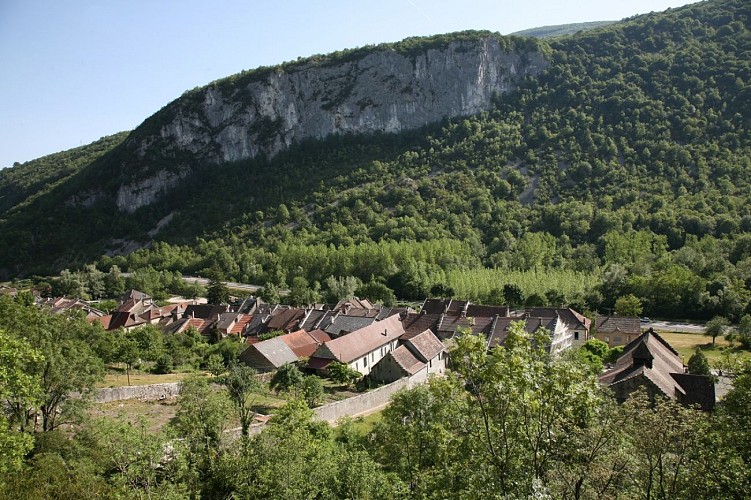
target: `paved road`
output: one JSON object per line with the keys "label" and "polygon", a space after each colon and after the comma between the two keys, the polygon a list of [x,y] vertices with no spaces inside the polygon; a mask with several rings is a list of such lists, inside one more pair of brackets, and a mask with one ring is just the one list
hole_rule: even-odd
{"label": "paved road", "polygon": [[[228,288],[243,290],[252,292],[256,292],[258,290],[263,287],[258,285],[246,284],[231,282],[224,282]],[[183,276],[184,280],[189,282],[202,284],[206,286],[209,282],[209,279],[204,278],[188,276]]]}
{"label": "paved road", "polygon": [[651,327],[656,331],[666,331],[686,333],[704,334],[705,328],[703,324],[684,323],[664,321],[652,321],[650,322],[641,324],[643,331]]}

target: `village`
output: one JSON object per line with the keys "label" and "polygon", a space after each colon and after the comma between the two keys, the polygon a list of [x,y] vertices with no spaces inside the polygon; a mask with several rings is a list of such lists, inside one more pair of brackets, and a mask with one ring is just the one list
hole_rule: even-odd
{"label": "village", "polygon": [[[38,298],[38,304],[54,312],[81,311],[90,323],[96,323],[115,336],[149,325],[156,326],[168,335],[181,335],[190,330],[210,339],[235,339],[241,343],[239,361],[261,374],[270,374],[291,363],[306,373],[326,377],[333,363],[349,367],[354,381],[364,379],[370,388],[407,380],[410,386],[426,382],[432,376],[443,376],[451,366],[450,349],[458,336],[473,335],[481,337],[489,351],[504,344],[511,325],[521,321],[527,334],[543,331],[548,337],[547,350],[553,359],[579,349],[594,338],[611,348],[622,346],[622,354],[606,366],[598,381],[612,389],[618,401],[625,401],[631,393],[643,387],[652,399],[658,395],[710,412],[716,403],[715,384],[711,376],[689,373],[682,356],[652,328],[643,331],[640,318],[612,315],[595,317],[594,322],[571,308],[539,307],[513,308],[506,305],[483,305],[455,299],[429,298],[417,306],[386,307],[355,297],[332,304],[313,304],[303,307],[267,303],[253,295],[234,301],[234,305],[201,303],[185,300],[161,307],[147,294],[132,289],[119,298],[117,309],[107,315],[82,299]],[[335,413],[327,419],[333,423],[343,415]],[[372,407],[383,407],[384,399],[372,402]],[[355,413],[365,412],[361,406],[355,406]]]}

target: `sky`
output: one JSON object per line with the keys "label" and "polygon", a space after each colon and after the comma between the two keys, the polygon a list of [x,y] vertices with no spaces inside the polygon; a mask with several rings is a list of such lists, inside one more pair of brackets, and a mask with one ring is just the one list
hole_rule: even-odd
{"label": "sky", "polygon": [[529,0],[522,2],[510,0],[272,0],[0,0],[0,168],[92,142],[104,136],[134,128],[183,92],[246,69],[274,65],[302,57],[402,39],[471,29],[488,30],[507,34],[533,27],[590,21],[613,20],[684,5],[692,0]]}

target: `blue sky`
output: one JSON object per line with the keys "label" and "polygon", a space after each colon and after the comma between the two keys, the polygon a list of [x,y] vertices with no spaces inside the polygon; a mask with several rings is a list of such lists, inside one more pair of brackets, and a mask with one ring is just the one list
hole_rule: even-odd
{"label": "blue sky", "polygon": [[574,2],[559,0],[528,0],[524,2],[505,0],[380,0],[374,1],[306,0],[0,0],[0,155],[0,168],[88,143],[106,135],[133,128],[183,92],[246,69],[275,64],[314,54],[420,36],[470,29],[486,29],[504,34],[539,26],[601,20],[616,20],[633,15],[685,5],[691,0],[582,0]]}

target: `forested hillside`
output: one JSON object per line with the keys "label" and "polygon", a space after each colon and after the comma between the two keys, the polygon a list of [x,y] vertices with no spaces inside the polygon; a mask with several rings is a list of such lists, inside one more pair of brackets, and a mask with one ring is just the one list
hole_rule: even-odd
{"label": "forested hillside", "polygon": [[[492,110],[477,116],[450,120],[405,135],[348,135],[300,144],[275,157],[203,167],[159,202],[131,215],[67,206],[63,222],[49,213],[54,194],[27,209],[2,214],[0,258],[9,274],[51,271],[78,266],[100,254],[115,237],[148,241],[147,233],[168,213],[174,217],[155,237],[163,242],[126,256],[100,258],[99,265],[105,271],[113,264],[132,269],[150,266],[195,274],[217,265],[227,278],[263,284],[314,286],[329,276],[356,276],[365,283],[383,283],[404,298],[420,298],[436,286],[471,299],[490,300],[494,288],[503,287],[503,271],[554,269],[586,276],[590,286],[565,299],[592,310],[611,306],[620,295],[635,294],[651,315],[708,317],[721,313],[735,319],[747,310],[751,296],[751,133],[751,7],[739,0],[705,2],[659,14],[641,16],[577,35],[549,40],[546,50],[552,66],[539,77],[528,79],[517,91],[498,97]],[[487,283],[477,286],[460,285],[477,282],[482,275]],[[486,268],[499,269],[491,279]]]}

